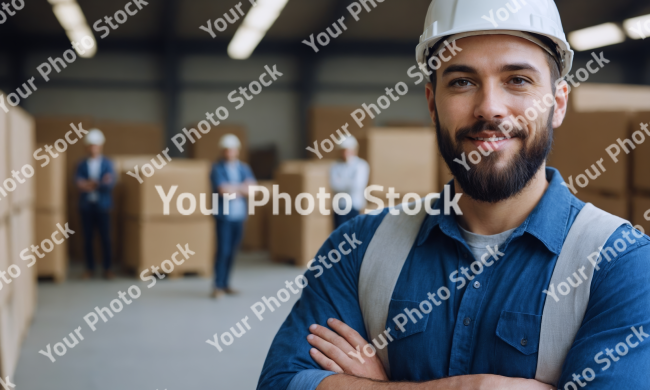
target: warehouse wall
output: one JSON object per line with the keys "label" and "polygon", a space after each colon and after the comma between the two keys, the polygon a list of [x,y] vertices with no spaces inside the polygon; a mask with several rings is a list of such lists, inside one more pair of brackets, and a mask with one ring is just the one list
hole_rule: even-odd
{"label": "warehouse wall", "polygon": [[[256,56],[247,61],[234,61],[225,56],[190,56],[181,61],[181,81],[184,86],[180,99],[180,128],[205,118],[206,111],[214,112],[217,107],[224,106],[229,110],[229,118],[225,122],[244,124],[248,132],[249,146],[253,148],[276,143],[281,159],[300,158],[300,146],[298,142],[299,127],[298,94],[295,90],[298,76],[297,64],[292,58],[272,56]],[[281,77],[238,110],[235,103],[229,102],[227,97],[230,92],[249,85],[251,81],[258,80],[259,76],[265,72],[264,65],[277,65],[277,70],[284,74]],[[272,79],[266,77],[267,82]]]}
{"label": "warehouse wall", "polygon": [[[180,60],[181,88],[179,104],[178,130],[205,117],[205,112],[224,104],[231,111],[228,122],[245,124],[253,148],[275,143],[282,159],[299,158],[305,146],[300,144],[301,127],[299,111],[301,97],[298,91],[300,86],[298,60],[292,57],[255,55],[246,61],[234,61],[223,55],[191,55]],[[29,53],[24,62],[23,74],[25,79],[35,75],[38,92],[25,100],[24,107],[34,115],[89,115],[102,119],[163,123],[166,117],[164,109],[163,76],[159,58],[153,55],[133,52],[102,52],[101,47],[96,57],[91,60],[79,59],[59,74],[52,73],[50,82],[46,83],[35,69],[47,57],[61,53],[42,51]],[[317,105],[342,105],[359,106],[363,103],[376,103],[377,98],[401,80],[409,86],[409,93],[376,117],[375,124],[382,125],[397,121],[429,123],[423,84],[413,85],[415,80],[407,75],[407,71],[413,64],[412,56],[324,56],[319,58],[315,75],[316,90],[311,103]],[[233,110],[234,104],[227,101],[228,93],[257,79],[264,70],[264,65],[274,65],[285,74],[278,81],[239,110]],[[622,66],[620,61],[614,60],[589,78],[589,82],[608,83],[621,83],[630,82],[629,70]],[[8,86],[12,72],[10,57],[6,54],[0,54],[0,88],[9,92]],[[591,59],[590,53],[577,53],[573,73]],[[650,84],[650,67],[634,82]]]}

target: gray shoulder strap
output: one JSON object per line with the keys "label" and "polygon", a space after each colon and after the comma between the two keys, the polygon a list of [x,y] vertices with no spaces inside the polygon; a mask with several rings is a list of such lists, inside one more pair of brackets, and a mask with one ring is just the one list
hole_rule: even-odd
{"label": "gray shoulder strap", "polygon": [[[403,266],[413,246],[426,213],[423,200],[419,212],[414,215],[408,215],[398,206],[401,212],[397,215],[387,213],[371,240],[364,256],[359,275],[359,301],[368,337],[372,340],[383,334],[385,330],[389,307],[393,291]],[[390,371],[387,348],[377,349],[377,354],[383,363],[386,373],[390,378]],[[381,341],[374,345],[382,345]]]}
{"label": "gray shoulder strap", "polygon": [[[535,379],[545,383],[556,385],[559,380],[563,364],[583,320],[588,305],[592,278],[594,271],[594,267],[589,261],[590,255],[595,261],[611,235],[621,226],[629,222],[599,209],[588,202],[578,215],[570,229],[564,243],[551,278],[550,288],[556,288],[558,300],[547,294],[544,306],[539,344],[537,369]],[[567,283],[567,277],[577,281],[579,271],[588,277],[578,287],[572,288]],[[560,284],[567,285],[566,289],[560,290]],[[567,295],[562,293],[568,289]]]}

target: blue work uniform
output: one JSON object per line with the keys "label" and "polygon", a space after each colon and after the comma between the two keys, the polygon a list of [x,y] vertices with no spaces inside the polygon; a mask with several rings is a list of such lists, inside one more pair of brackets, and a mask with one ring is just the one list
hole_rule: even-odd
{"label": "blue work uniform", "polygon": [[[103,262],[103,266],[104,270],[110,270],[111,264],[110,211],[113,206],[112,191],[116,181],[115,173],[112,162],[103,156],[100,156],[99,169],[93,174],[89,167],[89,159],[84,159],[78,164],[75,177],[75,181],[80,180],[96,180],[99,184],[97,188],[91,192],[81,192],[79,200],[79,208],[83,230],[84,238],[84,250],[87,270],[93,271],[95,267],[95,263],[93,247],[93,239],[95,230],[99,231],[102,248]],[[106,174],[110,174],[111,180],[109,183],[103,183],[102,179]]]}
{"label": "blue work uniform", "polygon": [[[424,382],[452,376],[487,374],[533,379],[536,372],[542,314],[553,270],[570,228],[584,204],[568,191],[558,170],[546,167],[547,190],[535,208],[498,250],[505,255],[478,274],[463,274],[476,259],[460,232],[452,207],[450,215],[444,215],[443,200],[438,200],[434,205],[441,215],[427,215],[398,278],[389,307],[387,324],[394,340],[387,345],[392,381]],[[563,388],[575,375],[591,389],[650,389],[650,342],[647,338],[650,328],[650,238],[628,226],[621,226],[610,238],[605,246],[617,248],[617,254],[600,262],[590,285],[590,299],[583,321],[564,363],[558,387]],[[338,318],[356,330],[367,340],[379,335],[367,335],[359,303],[358,279],[363,257],[372,237],[388,210],[378,215],[362,215],[345,224],[332,233],[318,253],[325,260],[314,262],[305,274],[308,284],[272,343],[257,388],[261,390],[312,390],[332,372],[324,371],[309,355],[308,326],[315,324],[327,326],[327,318]],[[408,310],[417,322],[408,321],[403,332],[395,327],[394,318]],[[436,297],[437,305],[427,295],[441,292],[444,285],[450,293],[446,300]],[[343,254],[339,262],[331,262],[327,254],[334,250]],[[426,314],[420,303],[426,300],[432,309]],[[422,319],[414,314],[413,309],[421,310]],[[453,185],[449,189],[453,200]]]}
{"label": "blue work uniform", "polygon": [[[229,287],[229,276],[235,256],[242,239],[245,220],[247,219],[247,202],[246,197],[240,196],[228,202],[228,212],[225,214],[225,203],[222,196],[218,197],[218,213],[215,217],[217,240],[217,250],[215,258],[215,284],[216,288],[224,289]],[[240,184],[246,181],[255,181],[255,177],[248,165],[240,161],[230,162],[223,160],[213,164],[211,175],[212,188],[214,193],[218,193],[218,188],[225,184]]]}

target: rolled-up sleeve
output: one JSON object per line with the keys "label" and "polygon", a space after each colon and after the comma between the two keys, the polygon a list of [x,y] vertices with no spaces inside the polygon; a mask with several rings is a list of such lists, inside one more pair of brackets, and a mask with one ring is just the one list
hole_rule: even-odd
{"label": "rolled-up sleeve", "polygon": [[321,381],[327,377],[334,374],[334,372],[322,370],[317,370],[305,370],[300,372],[294,376],[286,390],[316,390]]}
{"label": "rolled-up sleeve", "polygon": [[257,387],[258,390],[315,389],[324,378],[333,373],[325,371],[312,359],[309,353],[311,347],[307,340],[310,325],[315,324],[325,326],[328,318],[338,318],[359,332],[361,336],[367,339],[363,320],[358,300],[358,280],[360,265],[370,240],[385,213],[374,216],[366,215],[355,218],[338,228],[323,245],[305,273],[309,285],[302,290],[302,294],[276,335],[268,353]]}
{"label": "rolled-up sleeve", "polygon": [[589,303],[582,325],[564,363],[558,388],[574,388],[565,386],[572,381],[576,389],[586,386],[590,389],[650,389],[650,376],[648,372],[650,365],[650,269],[650,240],[646,235],[641,238],[633,236],[631,227],[621,227],[610,239],[604,247],[621,248],[619,239],[623,240],[623,231],[628,233],[629,241],[622,241],[626,248],[615,256],[610,253],[610,262],[605,257],[598,265],[600,269],[594,272]]}

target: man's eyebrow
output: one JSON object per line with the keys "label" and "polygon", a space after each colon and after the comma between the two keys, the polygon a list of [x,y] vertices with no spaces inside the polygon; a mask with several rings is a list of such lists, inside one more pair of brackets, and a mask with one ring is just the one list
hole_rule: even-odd
{"label": "man's eyebrow", "polygon": [[508,72],[524,70],[530,70],[536,73],[541,74],[541,73],[537,68],[532,65],[528,63],[516,63],[512,64],[509,64],[505,65],[501,68],[501,72]]}
{"label": "man's eyebrow", "polygon": [[467,65],[466,65],[455,64],[448,67],[443,71],[442,76],[443,77],[451,73],[458,72],[476,74],[478,73],[477,70]]}

